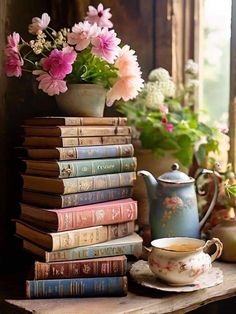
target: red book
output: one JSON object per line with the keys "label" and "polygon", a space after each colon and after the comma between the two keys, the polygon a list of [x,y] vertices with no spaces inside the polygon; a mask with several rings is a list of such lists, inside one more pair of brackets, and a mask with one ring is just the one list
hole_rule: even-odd
{"label": "red book", "polygon": [[121,276],[126,274],[127,268],[127,258],[123,255],[121,256],[117,256],[101,258],[88,259],[76,260],[72,261],[56,262],[48,263],[36,261],[34,264],[34,280],[43,279],[53,279],[76,278],[90,277],[111,276]]}
{"label": "red book", "polygon": [[34,225],[50,231],[63,231],[94,226],[113,224],[131,221],[137,219],[137,201],[130,198],[126,199],[121,199],[116,201],[112,201],[88,205],[59,209],[46,209],[25,204],[21,204],[21,220],[25,221]]}

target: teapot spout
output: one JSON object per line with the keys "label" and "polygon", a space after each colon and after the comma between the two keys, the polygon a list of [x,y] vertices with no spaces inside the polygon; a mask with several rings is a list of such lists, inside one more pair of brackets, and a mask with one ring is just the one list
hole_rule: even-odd
{"label": "teapot spout", "polygon": [[147,191],[149,201],[156,199],[156,196],[158,183],[155,177],[149,172],[145,170],[141,170],[136,173],[140,176],[143,176],[144,178],[145,183]]}

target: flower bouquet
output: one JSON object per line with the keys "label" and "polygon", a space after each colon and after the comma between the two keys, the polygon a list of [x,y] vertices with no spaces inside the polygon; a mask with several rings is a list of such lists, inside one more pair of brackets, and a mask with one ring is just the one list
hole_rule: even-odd
{"label": "flower bouquet", "polygon": [[21,77],[24,71],[30,72],[35,75],[38,82],[38,88],[44,92],[51,96],[66,92],[68,88],[68,84],[85,83],[102,85],[107,90],[106,99],[106,104],[110,106],[117,100],[122,99],[125,101],[135,98],[143,86],[143,82],[140,69],[135,52],[127,45],[121,46],[121,41],[117,36],[116,32],[112,29],[113,25],[110,20],[111,16],[110,9],[104,9],[102,4],[99,4],[97,8],[89,5],[87,15],[84,21],[74,24],[73,29],[64,28],[58,31],[55,30],[49,26],[50,20],[50,16],[46,13],[42,14],[41,18],[34,17],[28,29],[33,38],[28,42],[21,38],[19,33],[15,32],[7,37],[7,44],[5,50],[6,59],[5,64],[5,73],[9,76]]}
{"label": "flower bouquet", "polygon": [[209,152],[218,152],[218,138],[220,131],[216,128],[210,127],[199,120],[199,115],[193,111],[194,94],[198,84],[198,65],[189,59],[185,66],[185,84],[177,87],[170,76],[167,70],[160,68],[152,70],[149,75],[148,80],[145,84],[144,88],[137,98],[133,101],[123,102],[118,102],[118,110],[128,117],[128,121],[134,128],[143,148],[152,150],[157,159],[165,155],[168,150],[173,155],[183,166],[188,167],[192,164],[193,154],[197,159],[199,166],[205,166],[205,161],[208,156]]}

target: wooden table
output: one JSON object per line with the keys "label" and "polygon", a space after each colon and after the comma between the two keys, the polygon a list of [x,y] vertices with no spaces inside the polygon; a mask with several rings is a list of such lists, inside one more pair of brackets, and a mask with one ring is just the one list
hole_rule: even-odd
{"label": "wooden table", "polygon": [[111,298],[98,298],[46,299],[42,300],[6,299],[3,303],[3,309],[1,313],[8,314],[6,313],[15,314],[19,313],[50,314],[101,314],[106,313],[113,314],[130,313],[128,314],[141,313],[139,314],[185,313],[209,303],[220,300],[229,298],[236,295],[236,264],[218,262],[214,262],[214,267],[220,267],[224,275],[224,282],[217,286],[210,288],[204,289],[189,293],[170,293],[151,290],[138,285],[131,286],[127,297]]}

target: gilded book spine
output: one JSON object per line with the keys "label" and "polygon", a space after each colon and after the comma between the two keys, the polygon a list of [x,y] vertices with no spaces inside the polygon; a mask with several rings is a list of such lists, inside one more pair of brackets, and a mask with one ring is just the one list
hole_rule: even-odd
{"label": "gilded book spine", "polygon": [[132,255],[137,257],[137,258],[141,256],[142,252],[142,238],[135,234],[130,235],[125,238],[122,238],[89,246],[80,247],[52,252],[46,251],[37,246],[30,242],[24,240],[23,245],[24,249],[42,258],[46,262],[54,262],[89,259],[99,258],[104,257],[124,255]]}
{"label": "gilded book spine", "polygon": [[[71,248],[82,246],[90,245],[107,241],[108,239],[108,226],[95,226],[97,227],[86,228],[75,230],[55,233],[51,233],[52,239],[52,251],[54,251]],[[109,229],[109,236],[111,231]]]}
{"label": "gilded book spine", "polygon": [[121,276],[119,277],[106,277],[84,278],[64,279],[42,280],[30,280],[26,281],[26,294],[27,298],[45,298],[68,297],[85,297],[108,296],[121,296],[127,294],[127,276]]}
{"label": "gilded book spine", "polygon": [[129,203],[124,204],[110,205],[112,206],[102,208],[102,205],[98,209],[94,208],[96,207],[82,211],[77,211],[65,212],[57,211],[58,221],[58,230],[56,231],[61,231],[74,229],[79,228],[85,228],[90,226],[101,225],[105,225],[124,222],[124,221],[128,221],[137,219],[137,203],[138,202],[134,201]]}
{"label": "gilded book spine", "polygon": [[64,161],[58,162],[59,170],[59,177],[61,178],[72,177],[85,176],[105,174],[110,173],[125,172],[136,171],[137,161],[136,157],[128,157],[124,158],[120,158],[98,159],[71,161],[66,162]]}
{"label": "gilded book spine", "polygon": [[40,262],[36,261],[34,267],[34,280],[43,279],[53,279],[74,278],[78,277],[82,278],[87,277],[117,276],[126,275],[127,267],[127,258],[124,256],[113,256],[115,257],[98,258],[92,259],[71,261],[59,262],[48,263]]}
{"label": "gilded book spine", "polygon": [[126,173],[119,173],[103,175],[95,176],[91,176],[79,178],[63,179],[64,191],[63,195],[64,194],[68,194],[73,193],[90,191],[107,189],[112,188],[127,186],[133,186],[134,181],[136,178],[136,173],[134,172],[128,172]]}
{"label": "gilded book spine", "polygon": [[119,157],[128,157],[133,156],[134,152],[134,149],[132,144],[126,144],[122,145],[110,145],[87,147],[88,146],[83,147],[67,148],[57,148],[57,149],[59,153],[59,160],[88,159],[110,158]]}
{"label": "gilded book spine", "polygon": [[[61,126],[60,128],[59,126],[60,132],[59,136],[66,137],[70,137],[91,136],[103,136],[122,135],[131,135],[131,127],[125,126],[84,126],[86,127],[80,126],[69,127],[67,126]],[[39,130],[39,134],[40,132],[42,130]]]}
{"label": "gilded book spine", "polygon": [[[132,187],[122,187],[118,188],[102,190],[87,192],[79,193],[64,195],[61,196],[62,208],[66,207],[70,207],[79,205],[83,205],[102,202],[132,197],[133,191]],[[42,204],[38,204],[43,206],[45,206]]]}

